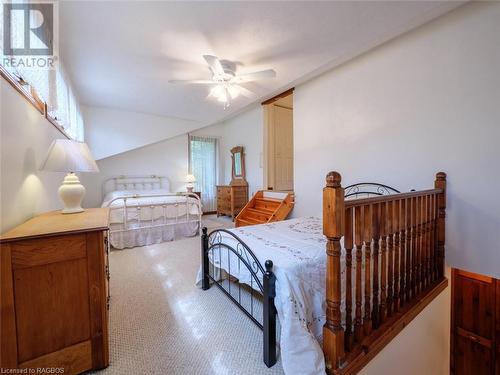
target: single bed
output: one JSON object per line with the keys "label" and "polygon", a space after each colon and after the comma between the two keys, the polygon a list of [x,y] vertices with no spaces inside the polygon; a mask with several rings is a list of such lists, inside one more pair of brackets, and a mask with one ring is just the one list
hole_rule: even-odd
{"label": "single bed", "polygon": [[[324,193],[324,223],[319,217],[305,217],[267,224],[224,230],[216,230],[208,234],[205,227],[202,237],[202,263],[196,280],[204,290],[215,284],[264,332],[263,351],[265,364],[270,368],[276,361],[276,313],[280,322],[279,344],[283,367],[286,374],[323,374],[335,367],[331,365],[331,345],[344,346],[344,336],[347,351],[362,347],[363,338],[370,338],[370,329],[363,329],[363,335],[359,331],[360,324],[370,325],[377,332],[380,323],[379,312],[387,318],[388,304],[394,310],[396,284],[406,289],[406,284],[399,284],[407,268],[399,268],[400,251],[405,254],[406,247],[398,249],[398,277],[395,272],[395,249],[393,239],[410,228],[408,249],[417,249],[417,240],[424,256],[409,256],[413,261],[410,270],[418,266],[412,273],[422,272],[421,283],[429,286],[440,277],[437,252],[429,236],[437,217],[438,195],[445,192],[438,189],[400,194],[396,189],[377,183],[361,183],[344,188],[327,186]],[[392,228],[395,216],[406,215],[406,206],[400,203],[403,199],[411,204],[408,208],[409,218],[400,228]],[[342,340],[332,342],[331,327],[337,335],[342,330]],[[330,235],[332,220],[337,224],[335,236]],[[426,211],[424,216],[413,219],[413,213]],[[381,240],[378,231],[380,227],[392,234],[385,233]],[[354,263],[352,254],[354,237],[358,246],[354,246],[356,257]],[[332,192],[336,193],[336,203],[332,205]],[[354,341],[355,325],[359,339]],[[346,363],[336,361],[337,369]],[[424,233],[429,240],[424,247]],[[334,353],[341,357],[339,350],[335,348]],[[390,242],[390,253],[387,257]]]}
{"label": "single bed", "polygon": [[103,200],[102,207],[110,207],[110,245],[117,249],[121,249],[169,241],[182,237],[191,237],[200,234],[202,208],[200,198],[194,193],[171,193],[169,182],[166,177],[151,175],[153,176],[120,176],[107,179],[103,185]]}

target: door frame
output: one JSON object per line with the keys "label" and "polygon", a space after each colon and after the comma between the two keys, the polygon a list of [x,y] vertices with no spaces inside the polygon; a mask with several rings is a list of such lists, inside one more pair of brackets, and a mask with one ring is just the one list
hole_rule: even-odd
{"label": "door frame", "polygon": [[274,168],[269,168],[269,160],[271,155],[274,155],[274,145],[275,137],[274,128],[272,124],[274,117],[274,110],[275,106],[274,103],[280,99],[294,94],[295,87],[290,89],[285,91],[261,103],[263,110],[263,158],[263,186],[265,190],[272,190],[275,184],[275,173]]}

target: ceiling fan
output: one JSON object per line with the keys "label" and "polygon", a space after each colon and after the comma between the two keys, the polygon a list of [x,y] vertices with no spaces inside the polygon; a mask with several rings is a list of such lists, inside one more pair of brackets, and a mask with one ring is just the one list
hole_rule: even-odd
{"label": "ceiling fan", "polygon": [[276,77],[276,72],[272,69],[236,75],[236,64],[232,62],[224,60],[219,60],[216,56],[208,55],[203,56],[209,67],[213,75],[211,80],[202,79],[196,80],[171,80],[168,82],[175,84],[190,84],[215,85],[211,90],[208,97],[214,97],[219,101],[224,103],[224,109],[229,107],[231,100],[240,95],[250,98],[254,98],[256,94],[240,85],[243,83],[251,82],[263,79],[272,78]]}

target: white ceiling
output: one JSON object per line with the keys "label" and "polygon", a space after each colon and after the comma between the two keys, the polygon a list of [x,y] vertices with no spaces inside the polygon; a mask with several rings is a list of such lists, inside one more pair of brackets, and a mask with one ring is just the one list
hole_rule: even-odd
{"label": "white ceiling", "polygon": [[[225,2],[109,1],[64,1],[60,7],[60,42],[62,59],[82,103],[88,105],[115,108],[193,120],[207,125],[228,117],[254,102],[265,99],[368,50],[373,47],[446,12],[461,4],[457,2],[407,1],[279,2]],[[206,97],[210,89],[206,86],[183,86],[168,84],[169,79],[207,79],[211,76],[202,54],[213,54],[220,58],[237,62],[239,73],[271,68],[277,71],[277,78],[244,85],[259,96],[254,100],[238,97],[226,111],[221,104]]]}

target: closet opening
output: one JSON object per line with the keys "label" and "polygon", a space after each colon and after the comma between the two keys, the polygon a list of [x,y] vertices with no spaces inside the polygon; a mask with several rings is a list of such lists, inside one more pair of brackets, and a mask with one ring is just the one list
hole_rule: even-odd
{"label": "closet opening", "polygon": [[267,190],[286,191],[293,191],[294,186],[293,173],[294,166],[293,161],[293,92],[293,88],[262,103],[263,107],[264,123],[264,186]]}

